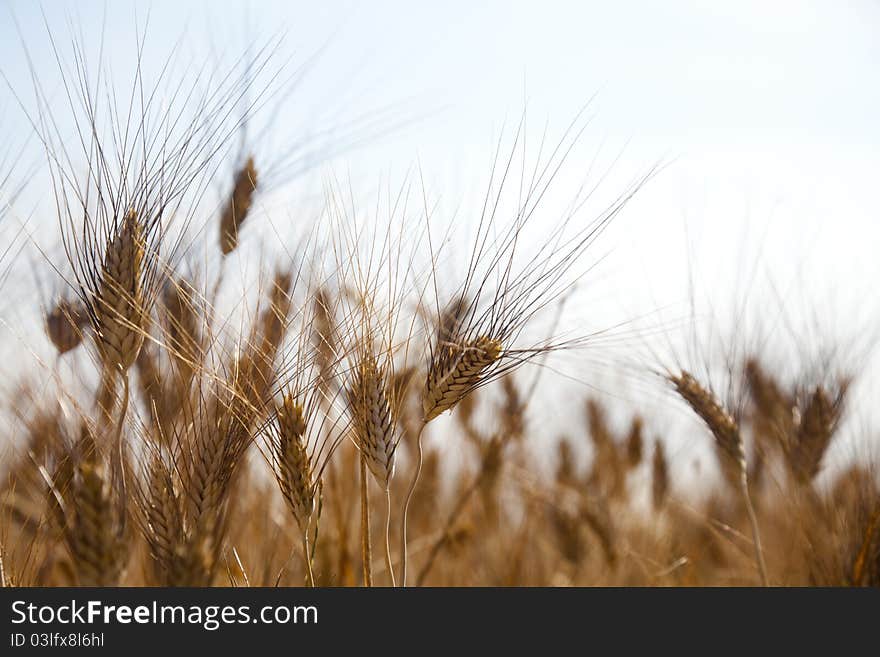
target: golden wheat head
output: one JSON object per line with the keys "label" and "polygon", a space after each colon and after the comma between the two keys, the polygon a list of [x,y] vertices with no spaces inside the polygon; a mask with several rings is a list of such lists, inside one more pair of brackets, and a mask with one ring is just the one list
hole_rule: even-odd
{"label": "golden wheat head", "polygon": [[373,356],[364,353],[359,360],[349,393],[349,399],[357,444],[363,455],[370,470],[383,490],[388,490],[393,473],[396,444],[394,433],[394,424],[385,373],[379,366]]}
{"label": "golden wheat head", "polygon": [[444,412],[451,409],[470,392],[480,385],[482,373],[502,356],[502,344],[498,341],[484,336],[463,345],[444,345],[433,359],[428,372],[422,398],[423,418],[425,422],[432,420]]}
{"label": "golden wheat head", "polygon": [[106,248],[96,295],[91,305],[92,309],[96,343],[106,370],[125,373],[136,360],[144,339],[145,323],[148,317],[144,294],[145,238],[144,225],[134,210],[129,210],[117,232],[111,236]]}

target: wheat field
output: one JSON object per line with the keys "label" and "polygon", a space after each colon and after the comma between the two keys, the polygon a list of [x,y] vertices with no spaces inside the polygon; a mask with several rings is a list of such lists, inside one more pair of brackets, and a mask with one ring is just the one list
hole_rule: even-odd
{"label": "wheat field", "polygon": [[[571,123],[547,135],[514,117],[495,143],[476,207],[443,216],[417,167],[400,184],[356,201],[350,181],[328,172],[315,192],[318,204],[295,236],[271,238],[280,248],[258,250],[250,237],[289,211],[276,193],[309,164],[301,149],[285,160],[267,154],[256,129],[296,79],[279,59],[275,40],[248,50],[240,59],[181,75],[160,65],[151,78],[139,64],[165,60],[136,43],[132,76],[113,78],[82,37],[49,31],[44,46],[54,51],[63,84],[49,88],[32,68],[30,89],[7,83],[8,111],[22,112],[33,132],[24,139],[41,154],[31,166],[12,137],[0,152],[1,217],[16,237],[3,254],[5,290],[20,284],[16,270],[38,270],[44,293],[23,296],[38,320],[22,336],[4,319],[3,338],[24,364],[3,388],[0,500],[0,580],[12,586],[880,586],[880,480],[871,458],[863,454],[828,468],[828,456],[851,410],[855,371],[807,346],[788,372],[746,338],[720,352],[721,370],[686,350],[657,348],[648,331],[585,331],[568,319],[566,308],[575,285],[591,281],[606,233],[647,186],[663,185],[663,162],[647,167],[594,203],[592,185],[551,202],[560,173],[580,166],[575,154],[590,118],[575,109]],[[578,363],[585,352],[604,359],[603,344],[616,336],[640,356],[610,363],[636,385],[626,399],[584,386],[564,393],[554,363]],[[681,478],[681,441],[703,445],[709,458],[696,474]],[[31,218],[22,192],[46,179],[40,216]],[[384,123],[351,126],[341,145],[394,128]],[[567,408],[562,427],[538,419],[548,398]],[[653,415],[659,404],[685,420],[668,436],[669,425]],[[680,323],[663,331],[699,336],[699,327]],[[876,445],[876,431],[864,428],[864,441]]]}

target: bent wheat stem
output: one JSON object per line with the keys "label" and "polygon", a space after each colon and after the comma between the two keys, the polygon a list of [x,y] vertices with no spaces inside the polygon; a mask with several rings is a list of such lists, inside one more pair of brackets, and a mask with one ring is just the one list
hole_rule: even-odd
{"label": "bent wheat stem", "polygon": [[406,587],[407,565],[407,522],[409,507],[420,477],[423,461],[422,437],[426,423],[423,422],[416,437],[417,453],[416,468],[406,496],[403,508],[401,523],[401,586]]}
{"label": "bent wheat stem", "polygon": [[385,535],[385,553],[386,565],[389,575],[392,587],[396,587],[396,583],[393,568],[391,555],[390,540],[391,514],[392,509],[390,488],[385,490],[386,498],[386,512]]}
{"label": "bent wheat stem", "polygon": [[307,581],[309,587],[314,588],[315,584],[311,553],[309,548],[308,533],[309,532],[305,531],[302,538],[303,550],[303,555],[306,567]]}

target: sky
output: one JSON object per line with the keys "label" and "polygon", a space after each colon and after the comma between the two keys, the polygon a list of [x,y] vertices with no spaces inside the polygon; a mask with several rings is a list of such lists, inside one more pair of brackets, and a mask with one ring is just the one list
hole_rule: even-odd
{"label": "sky", "polygon": [[[264,39],[283,34],[282,50],[293,66],[310,63],[279,122],[291,126],[341,124],[376,108],[394,115],[394,129],[317,167],[322,176],[330,170],[368,186],[418,167],[431,190],[443,199],[445,209],[465,208],[486,185],[494,144],[527,111],[530,134],[539,135],[547,123],[557,135],[587,102],[590,121],[577,158],[570,161],[547,206],[564,205],[593,154],[612,171],[602,186],[611,194],[659,162],[663,169],[639,194],[602,242],[603,266],[571,311],[578,321],[611,322],[649,315],[660,325],[671,326],[688,314],[692,280],[706,312],[723,325],[743,312],[736,299],[754,293],[748,314],[768,324],[818,325],[825,338],[863,342],[880,318],[875,289],[880,273],[880,204],[876,191],[880,168],[880,38],[880,2],[799,0],[559,2],[223,2],[43,2],[0,0],[0,68],[9,84],[0,84],[0,126],[16,139],[29,131],[10,89],[27,91],[30,79],[23,55],[24,43],[38,72],[54,70],[41,10],[56,34],[63,34],[69,21],[96,35],[105,20],[106,57],[121,67],[131,61],[132,37],[148,17],[151,44],[158,53],[183,40],[175,65],[183,67],[207,53],[229,58]],[[29,188],[24,206],[36,207],[44,193]]]}

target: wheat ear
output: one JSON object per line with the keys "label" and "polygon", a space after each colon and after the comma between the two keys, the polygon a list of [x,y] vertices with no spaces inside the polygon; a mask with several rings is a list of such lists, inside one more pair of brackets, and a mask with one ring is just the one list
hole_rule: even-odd
{"label": "wheat ear", "polygon": [[117,586],[124,569],[127,553],[125,549],[125,516],[121,503],[124,499],[113,485],[107,469],[101,459],[91,431],[87,425],[83,425],[80,439],[64,459],[66,463],[54,477],[53,492],[65,505],[57,507],[68,549],[74,563],[79,584],[86,586]]}
{"label": "wheat ear", "polygon": [[390,496],[390,484],[394,470],[396,443],[394,436],[394,427],[385,371],[377,363],[375,357],[365,352],[360,357],[349,394],[349,402],[352,406],[355,434],[358,446],[367,466],[386,495],[386,564],[393,587],[396,585],[390,553],[390,527],[391,519]]}
{"label": "wheat ear", "polygon": [[145,331],[144,325],[148,317],[143,286],[145,277],[145,228],[143,222],[134,209],[129,209],[119,228],[109,241],[106,247],[96,294],[90,305],[96,342],[102,364],[101,382],[98,400],[101,409],[109,420],[111,416],[117,375],[121,376],[123,384],[122,404],[116,426],[113,444],[116,451],[115,467],[119,473],[123,495],[125,495],[125,461],[122,431],[127,412],[130,393],[128,371],[137,358],[143,343]]}
{"label": "wheat ear", "polygon": [[422,399],[423,415],[424,422],[429,422],[447,410],[451,409],[472,390],[479,385],[481,374],[501,357],[502,347],[500,341],[487,337],[480,337],[462,345],[448,344],[438,346],[438,353],[430,364]]}
{"label": "wheat ear", "polygon": [[244,165],[236,174],[232,192],[222,215],[220,223],[220,245],[222,254],[226,256],[234,250],[238,243],[238,234],[251,209],[257,182],[257,173],[253,157],[248,157]]}
{"label": "wheat ear", "polygon": [[126,215],[119,230],[108,242],[101,271],[97,294],[92,306],[97,344],[105,370],[124,375],[135,361],[144,339],[143,325],[147,317],[145,308],[143,284],[145,260],[145,233],[143,224],[134,210],[130,210]]}
{"label": "wheat ear", "polygon": [[314,588],[315,582],[308,540],[308,536],[315,508],[316,486],[314,480],[313,466],[307,447],[305,437],[307,427],[302,405],[297,404],[292,394],[285,394],[281,408],[276,409],[277,426],[273,432],[270,443],[275,475],[282,493],[302,535],[303,555],[306,566],[309,585]]}
{"label": "wheat ear", "polygon": [[737,424],[730,414],[724,410],[713,394],[705,388],[688,372],[682,371],[680,375],[669,377],[678,393],[704,422],[712,434],[719,449],[735,463],[738,469],[740,489],[750,521],[752,531],[756,562],[764,586],[769,586],[757,519],[749,491],[747,465],[743,440]]}
{"label": "wheat ear", "polygon": [[459,323],[455,320],[442,320],[439,334],[441,341],[431,359],[422,396],[423,421],[416,438],[417,452],[416,468],[405,499],[401,522],[401,583],[405,587],[408,555],[407,544],[407,523],[409,507],[420,476],[423,457],[421,440],[426,424],[459,403],[473,390],[479,386],[483,372],[501,357],[502,349],[500,341],[483,336],[460,345],[443,341],[443,337],[450,337]]}

